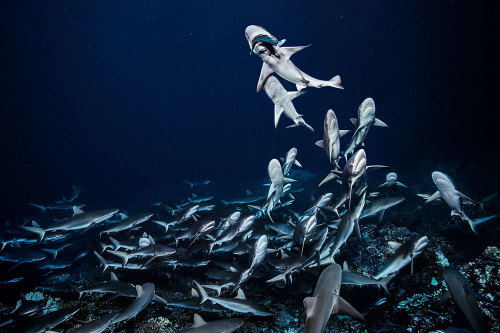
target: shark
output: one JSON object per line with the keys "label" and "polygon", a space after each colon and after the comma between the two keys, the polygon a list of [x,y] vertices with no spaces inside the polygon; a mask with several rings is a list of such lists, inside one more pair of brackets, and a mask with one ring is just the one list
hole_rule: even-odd
{"label": "shark", "polygon": [[207,301],[207,300],[217,304],[227,309],[235,312],[251,314],[257,316],[272,316],[273,314],[269,312],[262,306],[246,299],[246,297],[242,290],[243,289],[238,289],[238,293],[235,298],[215,297],[209,296],[203,287],[197,282],[193,281],[197,288],[201,297],[200,305],[201,304]]}
{"label": "shark", "polygon": [[306,297],[303,302],[306,314],[306,318],[304,330],[305,333],[319,333],[323,332],[332,313],[343,313],[348,315],[357,320],[364,321],[364,318],[356,309],[340,296],[340,290],[342,278],[342,268],[337,264],[332,264],[323,270],[318,279],[312,296]]}
{"label": "shark", "polygon": [[143,285],[136,285],[137,294],[137,298],[125,309],[121,312],[117,314],[118,315],[112,319],[111,324],[114,324],[128,319],[134,317],[148,305],[152,299],[155,291],[155,287],[153,283],[147,283]]}
{"label": "shark", "polygon": [[387,293],[389,293],[387,285],[397,274],[392,274],[384,278],[377,280],[369,276],[359,273],[351,271],[348,266],[346,262],[343,263],[342,278],[342,284],[349,285],[365,286],[366,285],[374,285],[378,287],[382,287]]}
{"label": "shark", "polygon": [[281,47],[279,42],[264,28],[256,25],[250,25],[245,30],[245,36],[253,53],[259,56],[262,60],[263,64],[257,87],[257,92],[261,90],[269,76],[274,73],[288,81],[295,84],[299,91],[307,87],[313,87],[317,88],[326,87],[332,87],[342,89],[340,76],[338,74],[328,81],[319,80],[312,77],[302,71],[294,65],[290,58],[295,53],[307,47],[308,46],[290,47]]}
{"label": "shark", "polygon": [[226,333],[231,333],[237,330],[244,325],[244,321],[240,319],[234,318],[212,321],[207,323],[199,314],[194,314],[193,325],[188,329],[179,331],[182,333],[211,333],[215,332]]}
{"label": "shark", "polygon": [[106,330],[112,323],[118,315],[118,313],[108,313],[100,317],[73,330],[70,331],[73,333],[100,333]]}
{"label": "shark", "polygon": [[377,216],[379,224],[381,222],[384,216],[386,210],[400,203],[406,199],[402,196],[397,196],[395,197],[382,198],[374,200],[367,200],[362,212],[360,219],[373,216]]}
{"label": "shark", "polygon": [[395,172],[391,172],[386,175],[386,181],[382,184],[379,185],[379,187],[383,187],[390,188],[396,186],[407,188],[407,186],[397,180],[398,178],[397,174]]}
{"label": "shark", "polygon": [[249,216],[245,217],[236,222],[228,228],[215,240],[209,244],[209,253],[213,252],[212,251],[214,246],[218,245],[219,246],[226,243],[230,242],[240,235],[246,232],[252,226],[255,219],[254,214]]}
{"label": "shark", "polygon": [[60,324],[64,322],[70,318],[80,310],[80,308],[71,307],[62,309],[51,312],[47,314],[36,316],[29,320],[25,321],[20,325],[16,325],[16,331],[26,333],[43,333],[50,330]]}
{"label": "shark", "polygon": [[109,253],[116,255],[122,259],[122,267],[126,267],[125,266],[130,258],[139,257],[151,257],[141,266],[146,267],[151,261],[158,257],[168,256],[174,254],[177,250],[166,245],[156,244],[153,238],[149,236],[150,245],[128,252],[117,251],[109,250],[105,250]]}
{"label": "shark", "polygon": [[432,174],[432,178],[437,188],[437,191],[427,198],[426,203],[433,201],[437,199],[442,199],[448,206],[451,210],[451,216],[458,216],[464,221],[468,223],[472,231],[477,235],[477,225],[488,221],[496,217],[496,215],[473,219],[469,218],[465,213],[462,206],[464,201],[480,204],[470,198],[456,189],[454,183],[448,175],[438,171],[434,171]]}
{"label": "shark", "polygon": [[413,262],[416,257],[421,254],[424,249],[428,244],[428,239],[426,235],[421,237],[413,237],[408,240],[403,244],[395,242],[389,242],[389,244],[395,252],[394,254],[373,278],[378,279],[385,277],[397,272],[404,267],[409,263],[411,263],[411,274],[413,274]]}
{"label": "shark", "polygon": [[325,149],[329,162],[333,166],[337,169],[339,168],[340,150],[340,138],[346,134],[350,132],[350,130],[339,130],[338,122],[334,111],[331,109],[327,111],[324,121],[324,131],[323,140],[320,140],[315,143],[318,147]]}
{"label": "shark", "polygon": [[73,215],[72,217],[55,223],[45,228],[35,225],[21,227],[24,229],[38,234],[40,241],[44,239],[45,233],[55,231],[72,231],[91,228],[90,227],[108,219],[120,210],[118,209],[103,209],[85,212],[75,206],[73,208]]}
{"label": "shark", "polygon": [[293,103],[292,100],[306,92],[302,91],[298,91],[288,92],[282,85],[277,78],[272,75],[270,75],[267,79],[264,85],[264,89],[269,98],[271,99],[274,104],[274,124],[276,129],[280,118],[283,113],[291,120],[295,123],[286,127],[289,128],[303,126],[312,132],[314,132],[313,128],[305,122],[302,115],[297,112]]}
{"label": "shark", "polygon": [[129,231],[139,225],[149,220],[154,214],[147,213],[145,214],[139,214],[129,217],[125,215],[123,216],[125,217],[122,221],[112,225],[111,227],[104,230],[100,232],[100,237],[104,234],[116,233],[122,231],[128,230]]}
{"label": "shark", "polygon": [[375,104],[373,98],[366,98],[358,108],[358,119],[355,118],[351,118],[351,122],[356,126],[356,130],[347,148],[344,153],[345,158],[347,161],[347,156],[354,151],[357,147],[363,143],[368,133],[369,130],[372,126],[387,127],[389,126],[379,119],[375,118]]}
{"label": "shark", "polygon": [[326,260],[330,263],[334,263],[334,257],[338,252],[341,246],[346,243],[355,228],[357,234],[359,238],[361,238],[361,234],[359,226],[359,220],[363,209],[365,204],[367,188],[365,187],[362,191],[360,195],[357,203],[353,209],[348,211],[342,216],[338,225],[334,243],[330,250],[330,257]]}
{"label": "shark", "polygon": [[282,166],[284,176],[288,176],[290,172],[292,166],[295,165],[302,168],[302,166],[300,162],[296,159],[297,153],[297,148],[293,147],[288,151],[284,160],[283,161],[283,168]]}
{"label": "shark", "polygon": [[342,194],[336,199],[336,203],[327,209],[335,211],[348,200],[349,203],[348,208],[350,209],[352,194],[360,189],[364,182],[366,171],[373,169],[384,168],[388,167],[381,165],[373,165],[367,166],[366,154],[364,149],[358,149],[346,163],[342,172],[338,170],[332,170],[318,186],[321,186],[331,180],[336,178],[341,180],[342,188]]}
{"label": "shark", "polygon": [[443,276],[449,292],[444,298],[452,298],[454,302],[460,310],[463,313],[475,332],[478,333],[488,332],[488,328],[482,314],[482,312],[477,302],[479,295],[472,290],[469,283],[463,274],[454,269],[448,269],[444,271]]}

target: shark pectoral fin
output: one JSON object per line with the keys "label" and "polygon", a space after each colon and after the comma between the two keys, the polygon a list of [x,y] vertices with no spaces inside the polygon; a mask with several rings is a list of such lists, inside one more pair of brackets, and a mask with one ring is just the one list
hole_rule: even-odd
{"label": "shark pectoral fin", "polygon": [[321,183],[317,186],[319,187],[337,177],[338,177],[335,173],[331,172],[320,182]]}
{"label": "shark pectoral fin", "polygon": [[441,198],[441,194],[438,189],[438,191],[435,192],[429,197],[428,198],[425,202],[424,204],[425,204],[432,201],[437,199],[440,198]]}
{"label": "shark pectoral fin", "polygon": [[357,126],[358,120],[355,118],[350,118],[351,123],[355,126]]}
{"label": "shark pectoral fin", "polygon": [[284,110],[282,107],[277,104],[275,104],[274,111],[274,116],[275,114],[274,121],[275,128],[277,128],[277,127],[280,117]]}
{"label": "shark pectoral fin", "polygon": [[374,120],[373,126],[386,127],[388,127],[388,125],[384,123],[384,122],[377,118],[375,118],[375,122]]}
{"label": "shark pectoral fin", "polygon": [[136,285],[137,297],[140,297],[143,293],[143,289],[141,285]]}
{"label": "shark pectoral fin", "polygon": [[398,181],[396,181],[396,184],[399,186],[403,187],[408,188],[407,186],[402,183]]}
{"label": "shark pectoral fin", "polygon": [[477,202],[469,198],[469,197],[462,193],[458,191],[455,191],[455,194],[461,198],[471,202],[475,204],[479,205],[481,204]]}
{"label": "shark pectoral fin", "polygon": [[195,290],[197,289],[192,288],[191,291],[191,296],[194,298],[198,298],[200,297],[197,291]]}
{"label": "shark pectoral fin", "polygon": [[261,71],[257,87],[257,92],[259,92],[263,87],[267,79],[274,71],[268,64],[264,62]]}
{"label": "shark pectoral fin", "polygon": [[305,298],[304,298],[303,302],[307,318],[311,317],[313,312],[314,306],[317,298],[315,297],[307,297]]}
{"label": "shark pectoral fin", "polygon": [[391,241],[389,241],[388,244],[394,252],[395,251],[403,244],[397,242]]}
{"label": "shark pectoral fin", "polygon": [[294,163],[295,165],[302,168],[302,167],[301,163],[297,160],[295,160]]}
{"label": "shark pectoral fin", "polygon": [[445,303],[451,300],[451,295],[449,291],[448,291],[444,293],[440,300],[437,304],[437,307],[440,307]]}
{"label": "shark pectoral fin", "polygon": [[352,131],[350,130],[339,130],[339,136],[342,137]]}
{"label": "shark pectoral fin", "polygon": [[317,145],[317,146],[322,148],[325,149],[325,145],[324,140],[320,140],[316,142],[315,145]]}
{"label": "shark pectoral fin", "polygon": [[310,46],[311,45],[306,45],[308,46],[287,47],[282,47],[280,48],[280,52],[284,55],[286,60],[289,60],[291,56],[297,52],[302,50]]}
{"label": "shark pectoral fin", "polygon": [[110,272],[110,280],[113,281],[118,281],[118,279],[116,275],[114,274],[116,273]]}
{"label": "shark pectoral fin", "polygon": [[349,316],[354,319],[361,321],[365,321],[364,317],[351,305],[345,300],[342,297],[338,296],[337,306],[333,309],[334,313],[338,313],[345,314]]}
{"label": "shark pectoral fin", "polygon": [[194,316],[193,321],[194,321],[192,326],[193,328],[202,326],[206,325],[206,321],[199,315],[198,314],[194,314]]}
{"label": "shark pectoral fin", "polygon": [[382,221],[384,216],[385,210],[382,210],[378,212],[377,215],[378,223],[380,224]]}
{"label": "shark pectoral fin", "polygon": [[389,168],[388,166],[380,165],[371,165],[366,167],[367,170],[380,169],[385,169]]}
{"label": "shark pectoral fin", "polygon": [[290,178],[284,177],[284,181],[287,183],[296,182],[298,181]]}
{"label": "shark pectoral fin", "polygon": [[300,96],[306,93],[305,91],[289,91],[291,92],[287,92],[287,96],[291,99],[290,100],[296,99],[295,98]]}

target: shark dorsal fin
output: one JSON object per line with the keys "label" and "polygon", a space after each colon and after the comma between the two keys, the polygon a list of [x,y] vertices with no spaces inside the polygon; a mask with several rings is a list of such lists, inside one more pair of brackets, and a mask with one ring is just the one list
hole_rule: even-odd
{"label": "shark dorsal fin", "polygon": [[193,327],[198,327],[206,325],[206,321],[198,314],[194,314],[193,322],[194,321],[192,328]]}
{"label": "shark dorsal fin", "polygon": [[72,207],[73,211],[73,216],[75,216],[83,213],[84,211],[77,207],[78,206],[74,206]]}
{"label": "shark dorsal fin", "polygon": [[149,237],[150,244],[154,245],[155,243],[154,239],[150,236]]}
{"label": "shark dorsal fin", "polygon": [[314,310],[314,305],[316,301],[316,297],[308,297],[304,298],[303,302],[306,314],[307,319],[308,318],[312,316],[313,308]]}
{"label": "shark dorsal fin", "polygon": [[143,291],[143,289],[141,285],[136,285],[137,297],[140,297],[142,295]]}
{"label": "shark dorsal fin", "polygon": [[129,217],[128,216],[128,215],[124,213],[119,213],[120,219],[123,220]]}
{"label": "shark dorsal fin", "polygon": [[311,45],[307,45],[308,46],[285,47],[282,47],[280,48],[280,52],[284,55],[286,60],[289,60],[291,56],[297,52],[302,50],[310,46]]}
{"label": "shark dorsal fin", "polygon": [[347,262],[344,261],[343,266],[343,271],[350,271],[348,266]]}
{"label": "shark dorsal fin", "polygon": [[40,226],[37,222],[33,220],[32,222],[32,226],[34,227],[38,227],[39,229]]}
{"label": "shark dorsal fin", "polygon": [[246,191],[246,195],[249,196],[253,194],[250,190],[247,189]]}
{"label": "shark dorsal fin", "polygon": [[401,245],[402,244],[397,242],[391,241],[389,241],[388,244],[392,249],[392,250],[396,251]]}
{"label": "shark dorsal fin", "polygon": [[238,289],[238,292],[236,297],[234,298],[242,299],[246,299],[246,297],[242,289]]}
{"label": "shark dorsal fin", "polygon": [[192,288],[191,291],[191,296],[195,298],[199,298],[199,295],[197,291],[195,290],[197,289]]}
{"label": "shark dorsal fin", "polygon": [[350,118],[351,123],[355,126],[357,126],[358,120],[355,118]]}
{"label": "shark dorsal fin", "polygon": [[110,272],[110,280],[113,281],[118,281],[118,279],[116,275],[114,274],[116,273]]}

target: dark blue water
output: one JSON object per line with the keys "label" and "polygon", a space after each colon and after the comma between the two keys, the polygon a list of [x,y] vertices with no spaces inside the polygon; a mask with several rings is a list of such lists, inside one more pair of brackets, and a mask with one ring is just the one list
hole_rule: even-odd
{"label": "dark blue water", "polygon": [[[12,2],[2,4],[2,17],[1,164],[3,216],[27,215],[26,202],[56,199],[72,184],[78,184],[91,194],[88,199],[96,202],[126,202],[134,195],[155,189],[176,189],[181,179],[213,179],[216,183],[231,182],[249,177],[266,177],[267,162],[296,145],[301,162],[310,170],[324,173],[328,171],[323,152],[312,144],[320,138],[323,118],[327,109],[334,108],[342,128],[351,128],[348,119],[354,116],[361,101],[368,96],[375,98],[378,117],[390,125],[390,129],[374,129],[367,140],[369,162],[384,163],[404,172],[420,162],[438,157],[457,162],[478,154],[497,150],[495,115],[495,86],[498,54],[495,50],[494,5],[477,5],[451,2],[320,2],[312,4],[259,1],[244,4],[228,2],[211,4],[201,1],[174,3],[123,1],[118,3]],[[260,24],[280,39],[287,38],[287,45],[313,45],[293,56],[294,62],[309,74],[326,80],[340,73],[345,89],[310,89],[306,95],[294,101],[297,109],[316,130],[313,135],[302,128],[286,129],[284,120],[276,131],[273,127],[273,106],[264,92],[254,93],[262,62],[248,48],[243,32],[248,24]],[[295,90],[292,85],[284,83],[287,90]]]}

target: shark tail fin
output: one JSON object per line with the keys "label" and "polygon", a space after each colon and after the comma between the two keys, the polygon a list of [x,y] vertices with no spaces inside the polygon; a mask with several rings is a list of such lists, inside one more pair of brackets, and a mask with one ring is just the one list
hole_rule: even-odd
{"label": "shark tail fin", "polygon": [[128,254],[125,252],[121,251],[117,251],[107,250],[107,252],[108,252],[116,256],[117,256],[122,259],[122,267],[125,267],[128,262]]}
{"label": "shark tail fin", "polygon": [[209,299],[209,297],[205,289],[197,282],[193,280],[193,281],[197,288],[198,289],[201,300],[200,299],[200,304],[204,303],[205,301]]}
{"label": "shark tail fin", "polygon": [[41,213],[44,213],[46,209],[46,207],[42,205],[33,203],[29,203],[30,205],[35,207],[41,209]]}
{"label": "shark tail fin", "polygon": [[328,81],[328,86],[329,86],[340,89],[344,89],[341,85],[341,79],[340,75],[337,75]]}
{"label": "shark tail fin", "polygon": [[472,230],[475,234],[479,234],[478,233],[476,229],[476,226],[483,223],[488,221],[496,217],[497,217],[497,215],[493,215],[485,217],[472,219],[467,216],[468,215],[462,214],[461,217],[463,219],[467,222],[468,222]]}
{"label": "shark tail fin", "polygon": [[380,285],[389,295],[389,291],[387,285],[397,274],[392,274],[380,280]]}
{"label": "shark tail fin", "polygon": [[20,227],[26,230],[37,234],[38,236],[39,242],[43,240],[45,235],[45,230],[42,228],[38,226],[34,226],[22,226]]}
{"label": "shark tail fin", "polygon": [[94,253],[103,266],[103,272],[109,267],[109,263],[103,258],[105,257],[103,257],[95,251],[94,252]]}

